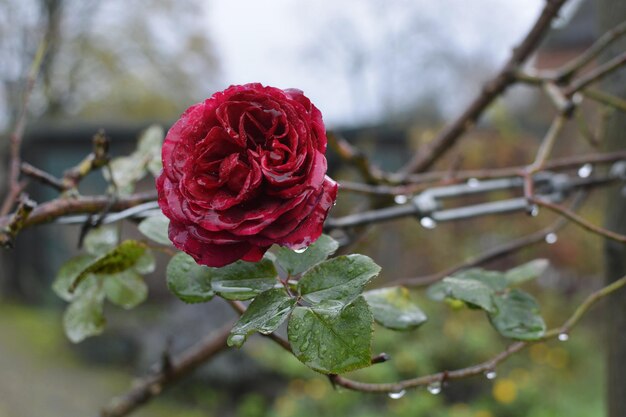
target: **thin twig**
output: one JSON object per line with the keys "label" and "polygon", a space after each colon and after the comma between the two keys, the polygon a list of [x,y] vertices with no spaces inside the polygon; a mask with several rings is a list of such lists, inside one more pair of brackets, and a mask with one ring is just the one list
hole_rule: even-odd
{"label": "thin twig", "polygon": [[424,286],[429,285],[462,270],[474,267],[502,257],[535,244],[545,242],[546,236],[557,232],[567,224],[567,220],[560,218],[551,225],[543,229],[503,244],[501,244],[487,251],[469,259],[457,265],[434,274],[424,276],[398,279],[385,284],[386,287],[391,286],[402,285],[412,287]]}
{"label": "thin twig", "polygon": [[[60,198],[38,205],[33,211],[23,225],[24,228],[51,222],[58,218],[66,215],[96,213],[100,212],[110,204],[110,196],[82,196],[74,198]],[[111,211],[120,211],[148,202],[156,200],[156,192],[153,191],[149,192],[138,193],[128,196],[119,198],[111,207]],[[4,216],[0,218],[0,227],[6,226],[10,221],[11,216]]]}
{"label": "thin twig", "polygon": [[485,85],[481,93],[455,121],[439,133],[437,137],[424,148],[419,151],[399,172],[403,178],[414,172],[421,172],[427,169],[441,156],[456,143],[463,133],[475,123],[491,103],[505,91],[508,87],[516,82],[515,72],[528,58],[535,50],[549,29],[552,21],[557,15],[566,0],[551,0],[545,2],[545,6],[537,20],[520,45],[514,49],[510,58],[492,80]]}
{"label": "thin twig", "polygon": [[39,45],[32,63],[27,79],[22,105],[19,112],[14,129],[10,136],[10,163],[8,179],[8,193],[0,210],[0,217],[9,213],[14,203],[23,189],[19,182],[20,167],[21,163],[20,150],[26,124],[26,116],[29,102],[45,53],[47,44],[44,39]]}
{"label": "thin twig", "polygon": [[167,367],[159,366],[157,371],[138,380],[129,391],[118,397],[111,400],[109,404],[101,410],[100,417],[121,417],[129,414],[161,393],[165,388],[197,368],[222,351],[228,348],[227,339],[234,323],[230,323],[208,335],[203,339],[174,358],[169,358]]}
{"label": "thin twig", "polygon": [[588,64],[614,42],[626,33],[626,20],[609,31],[605,33],[595,41],[593,45],[584,52],[573,59],[564,65],[556,72],[555,77],[556,81],[561,84],[568,82],[571,77],[582,68]]}
{"label": "thin twig", "polygon": [[626,63],[626,52],[625,52],[602,64],[604,65],[599,66],[588,73],[573,81],[564,91],[565,96],[570,96],[577,92],[582,90],[592,83],[596,82],[612,72],[618,69]]}
{"label": "thin twig", "polygon": [[585,229],[591,232],[606,238],[622,243],[626,243],[626,235],[622,235],[593,224],[566,208],[562,206],[545,200],[541,198],[531,197],[530,201],[536,205],[545,207],[552,211],[565,217]]}
{"label": "thin twig", "polygon": [[345,139],[335,132],[328,132],[327,135],[329,146],[339,155],[341,159],[357,168],[365,181],[370,184],[376,184],[389,181],[381,170],[372,163],[364,152],[354,147]]}
{"label": "thin twig", "polygon": [[26,162],[21,162],[21,173],[36,180],[57,190],[58,191],[64,191],[64,186],[62,181],[51,174],[36,167]]}
{"label": "thin twig", "polygon": [[582,91],[583,95],[589,98],[598,102],[612,107],[622,111],[622,112],[626,112],[626,100],[621,98],[596,89],[588,88]]}
{"label": "thin twig", "polygon": [[547,331],[543,338],[545,339],[550,338],[560,334],[566,334],[570,332],[573,327],[577,324],[584,315],[596,302],[626,285],[626,277],[623,277],[592,293],[578,306],[572,315],[561,327]]}

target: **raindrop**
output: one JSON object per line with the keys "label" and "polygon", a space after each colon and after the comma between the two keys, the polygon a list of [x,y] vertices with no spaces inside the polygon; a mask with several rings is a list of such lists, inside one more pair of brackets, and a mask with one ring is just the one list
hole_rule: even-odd
{"label": "raindrop", "polygon": [[394,198],[394,202],[397,204],[404,204],[408,201],[408,197],[405,195],[396,195]]}
{"label": "raindrop", "polygon": [[569,336],[568,333],[564,332],[558,335],[558,340],[562,342],[568,341],[569,340]]}
{"label": "raindrop", "polygon": [[438,382],[434,382],[428,385],[427,389],[431,394],[436,395],[440,393],[442,388],[441,386],[441,382],[437,381]]}
{"label": "raindrop", "polygon": [[532,205],[529,210],[529,212],[530,216],[535,217],[537,217],[539,213],[539,207],[536,205]]}
{"label": "raindrop", "polygon": [[588,178],[591,174],[593,170],[593,166],[589,163],[585,164],[579,168],[578,172],[578,176],[581,178]]}
{"label": "raindrop", "polygon": [[471,178],[467,180],[467,185],[472,188],[475,188],[479,186],[481,181],[476,178]]}
{"label": "raindrop", "polygon": [[553,244],[557,242],[558,238],[558,236],[554,233],[548,233],[545,237],[545,242],[549,244]]}
{"label": "raindrop", "polygon": [[420,219],[420,223],[424,228],[429,229],[434,229],[437,225],[435,221],[432,218],[428,217],[424,217]]}
{"label": "raindrop", "polygon": [[245,340],[245,336],[243,335],[237,334],[233,334],[229,336],[228,341],[230,345],[238,347],[242,346]]}
{"label": "raindrop", "polygon": [[485,377],[490,380],[496,379],[497,375],[496,371],[492,369],[485,372]]}
{"label": "raindrop", "polygon": [[401,390],[397,392],[391,392],[388,394],[389,398],[394,399],[399,399],[403,397],[406,393],[406,391],[405,390]]}
{"label": "raindrop", "polygon": [[295,249],[294,248],[294,252],[298,253],[299,254],[303,253],[309,248],[307,247],[303,247],[305,248]]}

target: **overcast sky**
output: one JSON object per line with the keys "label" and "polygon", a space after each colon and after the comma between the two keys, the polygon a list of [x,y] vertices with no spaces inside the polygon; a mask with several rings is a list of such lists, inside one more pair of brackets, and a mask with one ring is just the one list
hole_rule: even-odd
{"label": "overcast sky", "polygon": [[[375,95],[365,93],[356,106],[347,71],[341,71],[341,66],[329,61],[323,50],[343,41],[340,25],[349,26],[351,31],[358,32],[358,41],[363,48],[376,48],[377,44],[397,28],[410,26],[407,16],[416,21],[414,26],[429,27],[424,32],[438,38],[440,43],[418,42],[412,52],[420,53],[420,48],[424,48],[424,57],[435,52],[428,46],[437,45],[441,52],[456,54],[464,58],[479,57],[481,66],[492,69],[508,57],[511,49],[522,37],[539,13],[544,0],[439,0],[434,2],[427,0],[317,0],[309,2],[290,0],[238,0],[211,2],[207,7],[207,20],[222,64],[224,85],[256,81],[283,88],[294,87],[302,89],[322,111],[328,124],[350,124],[377,118],[384,109]],[[474,91],[468,89],[453,100],[443,101],[444,108],[450,113],[456,112]],[[374,78],[386,75],[368,73],[364,75],[363,86]],[[432,72],[421,81],[425,85],[433,81],[437,74]],[[337,35],[328,32],[338,28]]]}

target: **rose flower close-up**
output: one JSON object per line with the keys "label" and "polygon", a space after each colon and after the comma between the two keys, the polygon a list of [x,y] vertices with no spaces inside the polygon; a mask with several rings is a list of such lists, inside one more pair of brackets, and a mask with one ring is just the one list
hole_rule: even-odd
{"label": "rose flower close-up", "polygon": [[160,207],[170,220],[169,236],[175,246],[189,254],[200,264],[215,267],[224,266],[237,260],[258,261],[273,243],[297,250],[308,246],[321,235],[324,221],[336,198],[337,184],[326,175],[327,165],[325,154],[327,141],[321,113],[299,89],[282,90],[257,83],[230,87],[189,108],[168,132],[162,149],[163,171],[157,179]]}

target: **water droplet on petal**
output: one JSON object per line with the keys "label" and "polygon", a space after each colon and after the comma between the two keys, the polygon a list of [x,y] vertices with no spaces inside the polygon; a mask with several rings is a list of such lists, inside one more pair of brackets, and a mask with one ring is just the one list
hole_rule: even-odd
{"label": "water droplet on petal", "polygon": [[391,392],[388,394],[389,398],[394,399],[399,399],[403,397],[406,393],[406,391],[405,390],[401,390],[397,392]]}
{"label": "water droplet on petal", "polygon": [[294,252],[299,253],[297,254],[303,253],[309,248],[307,247],[303,247],[305,248],[295,249],[294,248]]}
{"label": "water droplet on petal", "polygon": [[581,178],[588,178],[591,174],[593,171],[593,166],[589,163],[585,164],[579,168],[578,172],[578,176]]}
{"label": "water droplet on petal", "polygon": [[485,376],[487,379],[492,380],[496,378],[497,376],[497,374],[495,370],[489,370],[485,372]]}
{"label": "water droplet on petal", "polygon": [[434,229],[437,225],[435,221],[432,218],[428,217],[424,217],[420,219],[420,223],[424,228],[429,229]]}
{"label": "water droplet on petal", "polygon": [[394,202],[397,204],[404,204],[408,201],[408,197],[405,195],[396,195],[394,198]]}
{"label": "water droplet on petal", "polygon": [[545,237],[545,242],[549,244],[553,244],[557,242],[558,238],[558,236],[554,233],[548,233]]}
{"label": "water droplet on petal", "polygon": [[442,388],[441,383],[442,382],[436,381],[438,382],[434,382],[428,385],[427,389],[431,394],[436,395],[440,393]]}
{"label": "water droplet on petal", "polygon": [[478,187],[480,184],[480,180],[479,180],[476,178],[471,178],[467,180],[467,185],[472,188]]}
{"label": "water droplet on petal", "polygon": [[562,342],[568,341],[569,340],[569,336],[568,333],[564,332],[558,335],[558,340]]}

